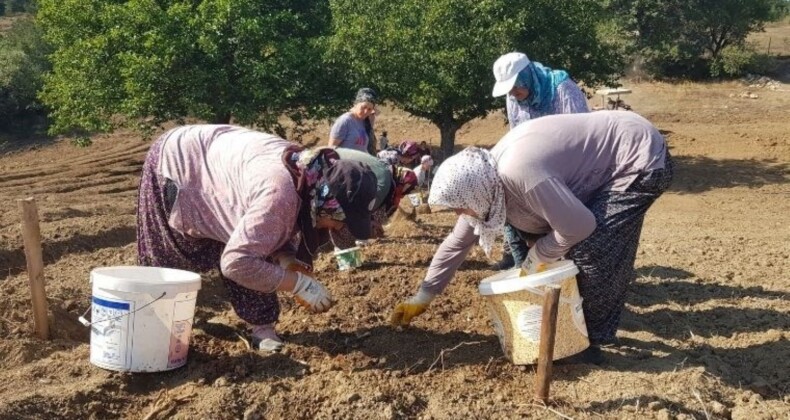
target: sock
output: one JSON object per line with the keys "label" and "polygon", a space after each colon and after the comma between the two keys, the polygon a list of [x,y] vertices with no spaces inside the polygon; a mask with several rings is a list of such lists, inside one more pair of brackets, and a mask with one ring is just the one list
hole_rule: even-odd
{"label": "sock", "polygon": [[280,350],[283,345],[283,343],[279,336],[275,333],[274,323],[270,324],[256,325],[252,326],[252,335],[255,341],[257,341],[257,346],[259,350],[272,352]]}

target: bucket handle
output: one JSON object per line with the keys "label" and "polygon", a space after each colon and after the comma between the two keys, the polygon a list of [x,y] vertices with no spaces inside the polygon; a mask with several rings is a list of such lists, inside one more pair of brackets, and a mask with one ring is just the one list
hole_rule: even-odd
{"label": "bucket handle", "polygon": [[135,313],[165,297],[167,293],[163,291],[160,296],[148,303],[138,308],[131,312],[114,317],[95,321],[90,321],[87,319],[85,317],[92,308],[93,303],[86,310],[78,319],[80,323],[86,327],[90,327],[91,325],[103,322],[115,320]]}

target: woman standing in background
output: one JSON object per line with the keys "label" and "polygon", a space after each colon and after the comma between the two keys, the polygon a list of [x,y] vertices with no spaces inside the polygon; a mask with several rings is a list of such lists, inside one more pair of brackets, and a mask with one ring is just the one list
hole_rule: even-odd
{"label": "woman standing in background", "polygon": [[361,88],[357,93],[354,104],[350,110],[336,119],[330,131],[328,146],[333,146],[343,148],[349,148],[372,154],[371,150],[375,151],[375,138],[373,130],[373,124],[376,112],[377,97],[375,91],[369,88]]}

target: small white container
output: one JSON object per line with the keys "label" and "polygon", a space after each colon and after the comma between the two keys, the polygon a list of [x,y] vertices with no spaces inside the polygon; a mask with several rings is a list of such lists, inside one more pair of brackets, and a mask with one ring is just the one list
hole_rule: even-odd
{"label": "small white container", "polygon": [[342,271],[349,270],[357,268],[362,265],[363,261],[362,255],[360,247],[356,246],[358,247],[354,247],[342,250],[335,250],[334,255],[336,259],[338,265],[338,269]]}
{"label": "small white container", "polygon": [[99,367],[116,371],[141,372],[156,372],[174,369],[186,364],[198,290],[201,286],[201,278],[199,274],[188,271],[157,267],[117,266],[91,270],[92,293],[91,322],[81,317],[80,321],[91,327],[90,362]]}

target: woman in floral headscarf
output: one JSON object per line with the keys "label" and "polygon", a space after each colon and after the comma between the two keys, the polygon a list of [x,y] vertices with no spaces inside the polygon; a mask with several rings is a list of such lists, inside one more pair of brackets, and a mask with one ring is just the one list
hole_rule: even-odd
{"label": "woman in floral headscarf", "polygon": [[138,261],[141,265],[204,271],[219,267],[231,304],[239,317],[252,326],[254,343],[262,350],[277,350],[283,344],[273,329],[280,313],[276,291],[292,292],[299,303],[315,312],[327,311],[333,304],[330,292],[312,276],[312,256],[328,231],[346,227],[362,240],[370,236],[370,210],[375,193],[375,177],[368,167],[359,163],[341,161],[333,149],[304,150],[301,146],[272,135],[227,125],[193,125],[173,129],[162,135],[152,146],[144,163],[139,192],[137,222]]}
{"label": "woman in floral headscarf", "polygon": [[377,157],[381,160],[393,165],[411,167],[417,162],[421,155],[421,150],[415,141],[404,141],[395,148],[389,148],[378,153]]}
{"label": "woman in floral headscarf", "polygon": [[538,236],[521,268],[533,274],[537,267],[567,255],[581,270],[577,277],[587,326],[592,347],[580,357],[583,361],[599,363],[603,360],[598,346],[614,342],[628,286],[634,275],[634,262],[645,212],[671,183],[673,167],[663,136],[646,120],[634,113],[618,111],[603,111],[594,113],[547,116],[524,124],[511,131],[490,151],[472,147],[446,160],[437,170],[428,203],[449,207],[460,215],[453,231],[440,246],[416,295],[395,307],[392,318],[393,325],[408,325],[414,317],[424,312],[435,296],[443,291],[473,245],[477,240],[490,257],[493,242],[506,220],[522,231]]}

